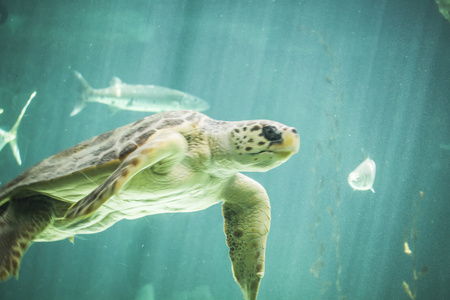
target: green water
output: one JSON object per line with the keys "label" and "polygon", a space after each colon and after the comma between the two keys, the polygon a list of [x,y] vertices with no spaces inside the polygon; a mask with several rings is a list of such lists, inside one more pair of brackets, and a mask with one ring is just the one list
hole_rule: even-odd
{"label": "green water", "polygon": [[[430,0],[366,1],[349,0],[337,1],[212,1],[48,1],[2,0],[0,4],[8,10],[7,20],[0,26],[0,109],[0,128],[9,130],[32,92],[37,90],[37,96],[30,105],[19,129],[18,141],[23,164],[18,166],[8,145],[0,153],[0,182],[4,184],[43,159],[88,138],[145,117],[148,113],[111,110],[100,104],[89,104],[76,116],[70,117],[77,95],[73,70],[79,71],[95,89],[107,87],[115,75],[128,84],[154,84],[183,91],[206,100],[211,106],[206,115],[221,120],[272,119],[297,128],[301,138],[300,151],[286,163],[266,173],[247,173],[265,187],[271,200],[272,220],[266,251],[266,268],[257,299],[409,299],[402,286],[404,280],[418,299],[448,299],[450,277],[449,188],[450,170],[450,23],[440,14],[436,3]],[[22,260],[19,279],[0,283],[0,299],[154,299],[233,299],[242,299],[241,291],[233,278],[225,240],[220,204],[203,211],[186,214],[156,215],[132,221],[122,221],[102,233],[76,237],[74,245],[67,241],[33,244]],[[374,191],[353,191],[347,183],[347,175],[368,156],[377,163]],[[428,271],[415,281],[413,272],[419,273],[425,265]],[[414,255],[403,253],[406,240]]]}

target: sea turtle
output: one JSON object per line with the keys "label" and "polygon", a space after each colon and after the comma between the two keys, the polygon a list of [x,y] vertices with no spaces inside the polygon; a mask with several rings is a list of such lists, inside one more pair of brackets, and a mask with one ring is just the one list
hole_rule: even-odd
{"label": "sea turtle", "polygon": [[299,136],[296,129],[273,121],[265,120],[243,121],[216,121],[196,111],[169,111],[151,116],[92,138],[52,156],[25,171],[0,189],[0,280],[6,280],[13,274],[17,279],[21,257],[32,241],[54,241],[67,238],[71,239],[77,234],[89,234],[102,231],[122,219],[134,219],[153,214],[198,211],[222,201],[225,234],[235,279],[240,285],[246,299],[256,299],[260,281],[264,274],[265,246],[270,224],[270,203],[264,188],[259,183],[238,172],[243,171],[264,172],[285,162],[299,150]]}

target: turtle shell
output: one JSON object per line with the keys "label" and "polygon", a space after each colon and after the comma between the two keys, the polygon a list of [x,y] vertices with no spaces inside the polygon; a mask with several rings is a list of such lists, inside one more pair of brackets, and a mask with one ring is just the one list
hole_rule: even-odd
{"label": "turtle shell", "polygon": [[94,137],[56,154],[27,169],[17,177],[3,186],[0,190],[0,205],[8,201],[11,197],[20,198],[36,193],[47,194],[56,199],[71,202],[76,202],[82,194],[72,191],[73,199],[68,199],[53,193],[62,181],[78,182],[82,180],[98,185],[111,174],[128,155],[142,145],[157,131],[169,128],[179,129],[187,121],[194,122],[207,117],[200,113],[192,111],[172,111],[150,116]]}

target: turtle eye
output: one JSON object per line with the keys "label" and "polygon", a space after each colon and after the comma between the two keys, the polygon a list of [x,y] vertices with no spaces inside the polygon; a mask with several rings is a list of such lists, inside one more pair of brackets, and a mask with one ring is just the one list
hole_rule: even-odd
{"label": "turtle eye", "polygon": [[263,134],[266,139],[270,141],[278,141],[282,139],[282,135],[281,134],[276,128],[276,127],[268,125],[262,128]]}

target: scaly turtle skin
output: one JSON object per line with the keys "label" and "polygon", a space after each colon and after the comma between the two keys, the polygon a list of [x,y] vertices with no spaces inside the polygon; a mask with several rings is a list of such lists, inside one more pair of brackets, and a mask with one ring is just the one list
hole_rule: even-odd
{"label": "scaly turtle skin", "polygon": [[299,149],[299,138],[296,129],[273,121],[264,120],[232,122],[216,121],[200,113],[192,111],[172,111],[151,116],[95,137],[50,157],[30,168],[0,189],[0,280],[6,280],[13,274],[17,279],[21,257],[32,241],[53,241],[70,238],[77,234],[89,234],[102,231],[122,219],[134,219],[153,214],[198,211],[222,201],[225,234],[235,279],[240,285],[246,299],[256,299],[260,281],[264,274],[265,246],[270,224],[270,203],[264,188],[239,171],[266,171],[283,163]]}

